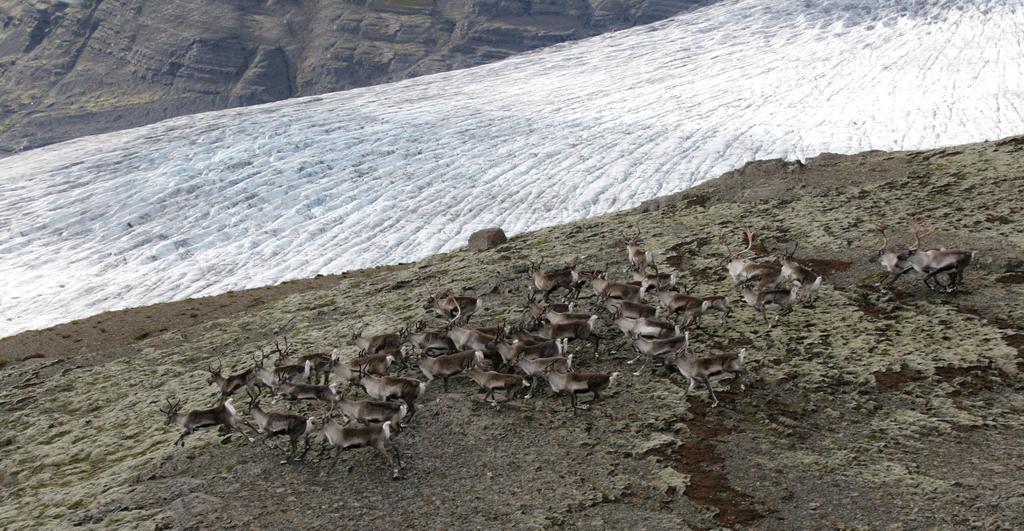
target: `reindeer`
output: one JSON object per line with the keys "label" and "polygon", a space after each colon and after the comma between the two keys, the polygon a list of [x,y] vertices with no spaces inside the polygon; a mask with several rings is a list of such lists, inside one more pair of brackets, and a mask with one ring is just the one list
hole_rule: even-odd
{"label": "reindeer", "polygon": [[302,356],[291,354],[291,345],[289,344],[286,336],[282,336],[284,343],[284,350],[276,340],[274,346],[278,356],[274,363],[274,367],[289,367],[287,366],[299,367],[305,370],[306,361],[311,363],[311,371],[313,376],[312,383],[320,383],[321,377],[326,385],[332,362],[332,356],[328,353],[315,353]]}
{"label": "reindeer", "polygon": [[731,313],[731,307],[727,298],[719,295],[720,296],[711,296],[702,298],[701,307],[701,316],[713,309],[722,313],[721,320],[725,321]]}
{"label": "reindeer", "polygon": [[329,473],[336,466],[342,451],[366,447],[372,447],[384,455],[393,471],[392,478],[398,480],[401,466],[401,461],[398,448],[390,441],[394,432],[392,420],[387,421],[381,424],[372,424],[365,426],[341,426],[328,416],[324,416],[325,420],[319,431],[335,455],[331,465],[325,473]]}
{"label": "reindeer", "polygon": [[260,358],[257,359],[255,354],[250,354],[254,364],[254,377],[251,386],[259,390],[266,389],[273,391],[276,387],[282,383],[287,383],[299,381],[307,381],[312,369],[312,362],[308,362],[301,365],[287,365],[279,367],[267,368],[263,365],[267,356],[260,351]]}
{"label": "reindeer", "polygon": [[226,398],[232,395],[243,387],[251,388],[254,384],[256,373],[256,368],[252,367],[240,373],[230,375],[226,377],[222,375],[222,365],[215,366],[210,365],[207,370],[210,374],[208,378],[208,384],[216,384],[220,390],[222,398]]}
{"label": "reindeer", "polygon": [[403,328],[397,333],[389,333],[363,337],[361,329],[352,334],[349,343],[359,349],[359,355],[374,354],[399,350],[405,341],[408,334],[407,330]]}
{"label": "reindeer", "polygon": [[572,311],[572,304],[559,303],[539,304],[531,298],[528,299],[523,311],[523,318],[534,326],[542,321],[545,317],[546,313],[550,312],[565,313]]}
{"label": "reindeer", "polygon": [[340,398],[335,408],[348,418],[364,424],[372,422],[382,422],[391,421],[394,428],[398,430],[401,426],[401,422],[408,413],[408,407],[405,403],[399,404],[393,402],[370,400],[351,400]]}
{"label": "reindeer", "polygon": [[474,350],[467,350],[461,352],[433,357],[421,357],[418,366],[429,382],[438,377],[442,378],[444,392],[448,393],[448,378],[458,374],[469,368],[473,365],[475,359]]}
{"label": "reindeer", "polygon": [[660,356],[669,354],[677,350],[688,341],[685,336],[674,336],[669,338],[659,339],[649,339],[641,337],[634,337],[631,342],[634,349],[638,355],[631,360],[627,361],[627,364],[632,364],[642,357],[645,357],[645,361],[637,371],[632,374],[639,375],[642,371],[652,360],[654,356]]}
{"label": "reindeer", "polygon": [[529,343],[516,338],[510,343],[501,342],[497,346],[498,352],[505,364],[510,366],[514,366],[517,359],[526,358],[534,358],[555,356],[559,356],[561,351],[561,346],[557,341],[551,340],[546,340],[540,343]]}
{"label": "reindeer", "polygon": [[748,247],[735,254],[728,245],[728,237],[724,234],[720,235],[719,239],[726,248],[726,255],[722,262],[726,267],[737,286],[756,284],[761,289],[771,288],[778,284],[781,273],[781,268],[772,264],[756,262],[751,260],[738,258],[741,254],[752,251],[755,233],[752,229],[746,228],[744,232],[748,241]]}
{"label": "reindeer", "polygon": [[636,234],[632,236],[628,236],[622,234],[623,240],[627,249],[627,256],[630,267],[643,276],[646,272],[646,266],[654,263],[653,253],[644,251],[640,246],[642,242],[639,229],[637,229]]}
{"label": "reindeer", "polygon": [[540,330],[540,335],[557,342],[561,340],[560,349],[560,354],[564,355],[566,353],[568,341],[572,339],[582,339],[594,342],[594,355],[597,356],[601,336],[596,333],[594,329],[598,316],[591,314],[587,320],[570,321],[557,324],[550,324],[542,326]]}
{"label": "reindeer", "polygon": [[530,384],[519,376],[484,370],[480,368],[485,360],[483,352],[477,350],[474,354],[474,363],[463,371],[467,376],[487,391],[484,399],[490,401],[491,405],[501,408],[495,397],[495,392],[500,390],[505,392],[506,396],[505,403],[509,402],[518,394],[519,390]]}
{"label": "reindeer", "polygon": [[622,317],[633,319],[644,318],[653,318],[657,316],[658,311],[656,307],[641,303],[609,299],[605,305],[606,310],[611,314],[612,320]]}
{"label": "reindeer", "polygon": [[180,400],[173,403],[168,397],[167,401],[168,409],[159,409],[166,417],[166,425],[176,424],[181,426],[184,430],[173,444],[184,447],[184,439],[199,428],[218,426],[221,434],[225,434],[237,431],[247,438],[251,443],[255,440],[244,433],[238,423],[248,424],[245,420],[239,417],[229,398],[219,403],[213,408],[197,410],[191,410],[185,414],[180,413],[183,404]]}
{"label": "reindeer", "polygon": [[641,286],[610,281],[605,278],[596,278],[591,281],[591,285],[599,301],[603,302],[609,299],[616,299],[630,302],[639,303],[642,301],[643,293]]}
{"label": "reindeer", "polygon": [[368,374],[385,376],[389,374],[390,367],[396,362],[396,358],[394,354],[376,354],[362,357],[353,362],[343,362],[337,348],[332,355],[333,365],[332,372],[342,380],[354,384],[358,383],[361,378],[363,372]]}
{"label": "reindeer", "polygon": [[361,370],[360,384],[371,398],[378,400],[402,400],[408,407],[408,420],[412,418],[416,412],[415,403],[427,388],[427,383],[413,379],[393,376],[373,376]]}
{"label": "reindeer", "polygon": [[567,372],[572,372],[572,355],[565,357],[559,356],[537,357],[529,357],[521,353],[517,353],[511,361],[511,364],[518,367],[526,376],[530,378],[530,387],[528,393],[524,398],[528,400],[533,396],[537,385],[540,379],[549,368],[556,370]]}
{"label": "reindeer", "polygon": [[313,431],[313,419],[288,413],[270,412],[265,412],[261,407],[257,396],[250,394],[249,413],[256,421],[257,433],[264,434],[265,440],[282,435],[288,435],[290,444],[290,450],[287,461],[293,459],[297,450],[297,442],[305,435],[305,446],[299,460],[304,459],[309,449],[309,436]]}
{"label": "reindeer", "polygon": [[[599,400],[601,392],[615,383],[619,375],[619,372],[607,373],[586,373],[566,372],[556,369],[554,365],[549,365],[545,370],[544,374],[552,391],[556,394],[568,394],[570,398],[571,410],[575,414],[578,409],[589,409],[590,404]],[[593,399],[587,404],[578,404],[578,394],[593,393]]]}
{"label": "reindeer", "polygon": [[780,252],[775,255],[782,267],[780,273],[782,278],[788,281],[799,289],[801,298],[810,299],[813,294],[820,286],[822,281],[822,277],[816,273],[793,260],[794,256],[800,242],[796,242],[791,252]]}
{"label": "reindeer", "polygon": [[536,292],[543,292],[542,301],[547,301],[552,293],[561,288],[566,289],[571,296],[575,291],[575,284],[572,273],[576,263],[574,262],[572,266],[558,270],[546,271],[542,269],[542,262],[537,262],[529,261],[529,272],[532,278],[532,284],[530,292],[530,299],[533,300]]}
{"label": "reindeer", "polygon": [[425,321],[421,320],[416,323],[415,332],[407,335],[406,341],[420,350],[420,355],[435,355],[452,353],[456,350],[455,346],[447,334],[447,332],[429,332],[423,331],[425,327]]}
{"label": "reindeer", "polygon": [[567,312],[560,312],[549,310],[543,315],[549,324],[562,324],[570,322],[590,319],[593,315],[589,313],[572,313],[573,305],[570,304]]}
{"label": "reindeer", "polygon": [[275,388],[275,392],[284,399],[289,401],[300,400],[317,400],[325,402],[333,406],[338,401],[337,384],[332,383],[326,386],[322,385],[302,384],[282,383]]}
{"label": "reindeer", "polygon": [[682,312],[683,318],[683,326],[687,327],[698,322],[703,309],[704,301],[700,298],[671,292],[667,290],[661,290],[656,293],[659,300],[668,310],[670,314],[676,314]]}
{"label": "reindeer", "polygon": [[680,326],[672,322],[650,318],[645,318],[633,319],[620,317],[614,322],[627,337],[637,336],[649,339],[662,339],[680,335]]}
{"label": "reindeer", "polygon": [[741,289],[741,295],[746,303],[753,307],[753,309],[761,315],[769,329],[772,325],[767,318],[767,308],[772,305],[780,310],[775,319],[776,323],[781,317],[790,313],[795,305],[798,301],[799,290],[799,286],[794,286],[788,290],[773,290],[756,292],[749,287],[745,287]]}
{"label": "reindeer", "polygon": [[448,295],[442,296],[440,289],[439,279],[435,293],[428,294],[424,306],[425,309],[432,309],[436,312],[443,318],[449,321],[449,325],[458,322],[466,324],[479,306],[479,299],[475,297],[471,297]]}
{"label": "reindeer", "polygon": [[[964,251],[940,249],[920,250],[921,240],[934,233],[935,229],[924,230],[918,222],[911,222],[915,235],[915,245],[907,247],[905,253],[899,256],[902,262],[906,264],[892,280],[892,284],[902,275],[912,270],[916,271],[925,275],[923,282],[930,290],[945,293],[951,293],[957,290],[963,278],[965,269],[970,265],[976,256],[976,251]],[[930,281],[940,273],[946,273],[949,283],[944,285],[936,279],[934,286]]]}
{"label": "reindeer", "polygon": [[631,265],[628,270],[634,281],[640,282],[641,292],[641,298],[647,291],[652,289],[656,291],[669,289],[675,286],[678,281],[678,277],[677,273],[660,273],[656,264],[652,263],[651,266],[654,271],[654,274],[645,274],[636,269]]}
{"label": "reindeer", "polygon": [[742,349],[738,355],[732,354],[727,354],[698,358],[689,347],[688,336],[687,332],[685,343],[676,351],[674,363],[682,375],[688,379],[689,385],[684,395],[684,400],[698,383],[703,383],[706,387],[713,402],[712,407],[717,407],[719,402],[713,390],[711,383],[711,377],[727,374],[732,374],[741,379],[741,390],[745,388],[744,381],[749,381],[749,373],[742,368],[746,353],[746,349]]}

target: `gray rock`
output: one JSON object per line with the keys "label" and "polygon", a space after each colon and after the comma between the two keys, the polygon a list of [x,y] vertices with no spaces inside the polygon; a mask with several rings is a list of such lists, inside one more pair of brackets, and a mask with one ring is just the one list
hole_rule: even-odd
{"label": "gray rock", "polygon": [[470,236],[468,246],[470,250],[479,252],[494,248],[507,242],[507,237],[501,228],[489,228],[476,231]]}

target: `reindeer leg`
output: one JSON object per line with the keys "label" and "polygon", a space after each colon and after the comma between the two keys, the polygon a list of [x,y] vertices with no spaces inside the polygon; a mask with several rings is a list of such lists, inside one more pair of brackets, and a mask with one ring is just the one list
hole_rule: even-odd
{"label": "reindeer leg", "polygon": [[531,385],[527,394],[523,399],[529,400],[533,395],[535,391],[538,381],[537,376],[531,376]]}
{"label": "reindeer leg", "polygon": [[342,450],[336,448],[332,451],[335,451],[334,459],[332,460],[331,464],[325,473],[326,474],[330,474],[336,466],[342,454]]}
{"label": "reindeer leg", "polygon": [[632,374],[635,376],[639,376],[647,365],[651,360],[651,355],[647,355],[645,356],[641,354],[628,363],[631,363],[642,356],[644,356],[644,361],[640,367]]}
{"label": "reindeer leg", "polygon": [[444,393],[448,393],[448,377],[443,377],[443,389]]}
{"label": "reindeer leg", "polygon": [[746,382],[749,380],[750,374],[749,372],[743,369],[737,369],[732,372],[740,382],[740,387],[741,391],[745,391],[746,386]]}
{"label": "reindeer leg", "polygon": [[713,399],[712,408],[717,407],[719,402],[714,392],[713,387],[709,378],[704,378],[704,382],[708,390],[710,397]]}
{"label": "reindeer leg", "polygon": [[687,375],[688,382],[689,380],[689,385],[683,396],[684,400],[695,387],[696,385],[696,380],[688,376]]}
{"label": "reindeer leg", "polygon": [[589,403],[580,403],[580,401],[577,395],[576,391],[572,391],[572,393],[575,399],[577,409],[586,410],[588,410],[590,407]]}
{"label": "reindeer leg", "polygon": [[179,445],[184,447],[184,439],[189,435],[193,433],[193,430],[186,428],[180,435],[178,439],[172,444],[176,446]]}

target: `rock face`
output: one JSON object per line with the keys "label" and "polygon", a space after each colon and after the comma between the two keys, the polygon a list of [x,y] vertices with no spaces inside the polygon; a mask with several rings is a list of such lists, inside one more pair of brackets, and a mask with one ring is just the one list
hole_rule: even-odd
{"label": "rock face", "polygon": [[703,0],[313,0],[167,0],[159,2],[140,0],[0,0],[0,155],[81,136],[142,125],[180,115],[336,91],[491,62],[528,50],[658,20],[707,2]]}
{"label": "rock face", "polygon": [[477,231],[470,235],[468,246],[471,251],[484,251],[498,246],[507,242],[507,237],[501,228],[489,228]]}

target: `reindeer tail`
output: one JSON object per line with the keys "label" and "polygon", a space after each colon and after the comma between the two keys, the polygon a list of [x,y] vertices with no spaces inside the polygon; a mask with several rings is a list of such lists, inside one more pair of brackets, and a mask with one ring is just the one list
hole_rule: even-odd
{"label": "reindeer tail", "polygon": [[653,252],[651,251],[646,251],[645,256],[645,260],[647,265],[655,265],[655,257]]}

